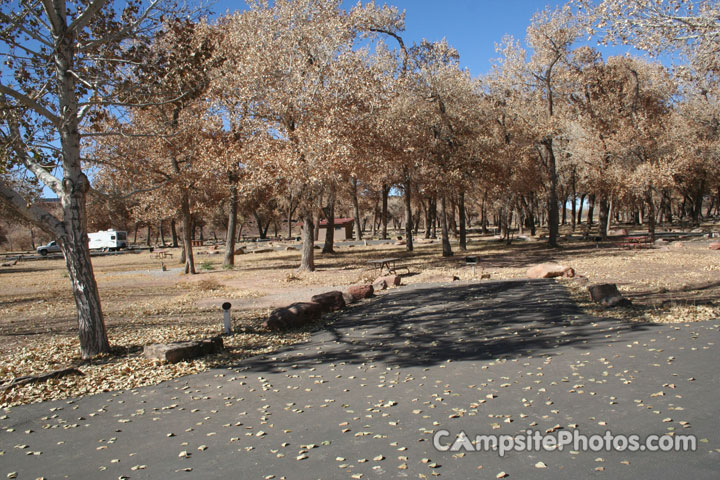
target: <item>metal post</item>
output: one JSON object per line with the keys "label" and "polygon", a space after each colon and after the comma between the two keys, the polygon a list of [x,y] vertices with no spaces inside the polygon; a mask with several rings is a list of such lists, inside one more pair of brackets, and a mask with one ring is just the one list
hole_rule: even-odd
{"label": "metal post", "polygon": [[226,302],[222,304],[222,308],[224,312],[224,333],[228,335],[231,333],[231,318],[230,314],[231,304],[230,302]]}

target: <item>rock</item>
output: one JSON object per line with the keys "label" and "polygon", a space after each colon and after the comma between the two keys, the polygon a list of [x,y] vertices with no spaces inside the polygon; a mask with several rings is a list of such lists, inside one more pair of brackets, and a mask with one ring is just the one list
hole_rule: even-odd
{"label": "rock", "polygon": [[299,327],[316,320],[320,318],[322,313],[322,308],[320,304],[311,302],[298,302],[285,307],[278,308],[272,311],[268,319],[264,322],[264,326],[272,330],[279,330],[287,328],[294,328]]}
{"label": "rock", "polygon": [[274,249],[270,248],[258,248],[260,249],[253,250],[253,252],[251,253],[258,254],[265,253],[274,252]]}
{"label": "rock", "polygon": [[403,240],[399,240],[401,241],[396,241],[394,244],[397,246],[401,246],[406,245],[406,242]]}
{"label": "rock", "polygon": [[484,279],[489,279],[491,278],[491,274],[489,273],[482,273],[481,276],[481,280]]}
{"label": "rock", "polygon": [[549,263],[544,263],[531,267],[527,272],[527,278],[547,278],[564,277],[571,278],[575,276],[575,272],[572,268],[557,264]]}
{"label": "rock", "polygon": [[388,275],[390,276],[378,277],[373,283],[373,287],[376,287],[376,284],[381,280],[385,281],[386,289],[393,286],[397,286],[401,285],[401,278],[396,275]]}
{"label": "rock", "polygon": [[376,290],[384,290],[388,288],[387,282],[386,282],[384,278],[380,277],[374,281],[372,285],[375,291]]}
{"label": "rock", "polygon": [[714,242],[709,244],[709,249],[714,250],[720,250],[720,242]]}
{"label": "rock", "polygon": [[654,245],[657,246],[666,246],[670,244],[671,243],[664,239],[657,239],[654,241]]}
{"label": "rock", "polygon": [[434,240],[429,238],[420,238],[415,240],[415,242],[419,244],[430,244],[434,243]]}
{"label": "rock", "polygon": [[296,251],[299,250],[295,247],[291,246],[287,246],[286,248],[285,246],[285,251]]}
{"label": "rock", "polygon": [[351,286],[347,289],[347,293],[356,301],[363,299],[370,298],[374,295],[374,289],[373,285],[369,284],[363,285],[357,285]]}
{"label": "rock", "polygon": [[246,247],[240,247],[236,249],[234,253],[236,255],[242,255],[246,253],[245,248]]}
{"label": "rock", "polygon": [[144,358],[161,360],[170,363],[175,363],[206,355],[218,353],[223,350],[223,341],[220,336],[197,341],[176,342],[165,344],[156,344],[146,345],[143,350]]}
{"label": "rock", "polygon": [[616,284],[597,284],[588,286],[588,290],[591,296],[592,301],[607,307],[623,306],[624,307],[632,305],[631,301],[623,297],[621,293],[618,290]]}
{"label": "rock", "polygon": [[346,305],[341,291],[332,291],[315,295],[311,297],[311,302],[317,303],[321,305],[323,312],[331,312],[339,310],[345,307]]}
{"label": "rock", "polygon": [[629,235],[627,229],[621,228],[622,229],[617,229],[609,230],[608,233],[609,236],[625,236]]}
{"label": "rock", "polygon": [[343,292],[343,298],[345,302],[346,305],[350,305],[356,303],[357,301],[351,294],[346,291],[347,292]]}
{"label": "rock", "polygon": [[678,241],[679,242],[672,242],[670,245],[671,248],[678,249],[683,247],[683,243]]}

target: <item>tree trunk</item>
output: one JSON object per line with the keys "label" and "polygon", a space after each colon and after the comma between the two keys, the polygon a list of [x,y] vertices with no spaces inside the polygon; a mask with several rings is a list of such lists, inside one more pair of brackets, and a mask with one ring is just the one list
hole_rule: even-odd
{"label": "tree trunk", "polygon": [[600,237],[604,240],[607,239],[608,226],[610,221],[610,209],[607,197],[605,194],[602,194],[600,200],[599,208],[600,208],[598,225]]}
{"label": "tree trunk", "polygon": [[235,238],[236,230],[238,203],[238,193],[237,180],[234,175],[230,175],[229,179],[231,184],[230,188],[229,205],[228,224],[224,257],[223,266],[228,267],[234,266],[234,257],[236,237]]}
{"label": "tree trunk", "polygon": [[98,354],[110,352],[110,347],[106,332],[99,294],[90,257],[88,242],[86,217],[86,195],[89,188],[89,181],[79,169],[79,162],[77,162],[78,168],[65,168],[66,176],[63,181],[64,194],[61,198],[64,219],[63,224],[65,232],[56,238],[63,252],[70,279],[77,312],[80,343],[82,358],[90,358]]}
{"label": "tree trunk", "polygon": [[382,222],[381,239],[386,240],[388,237],[387,231],[388,215],[388,198],[390,190],[390,187],[386,185],[383,185],[382,192],[382,211],[381,218]]}
{"label": "tree trunk", "polygon": [[90,257],[87,226],[86,196],[90,186],[88,179],[82,170],[81,158],[77,92],[73,73],[76,37],[65,24],[65,18],[61,18],[61,27],[54,28],[54,61],[59,103],[57,111],[61,118],[59,133],[60,142],[63,154],[62,159],[63,173],[61,202],[63,214],[64,235],[59,235],[58,239],[64,254],[77,309],[80,345],[82,358],[87,358],[110,351],[98,290]]}
{"label": "tree trunk", "polygon": [[139,226],[139,222],[135,222],[133,244],[137,245],[137,239]]}
{"label": "tree trunk", "polygon": [[265,236],[263,232],[263,224],[262,219],[259,214],[258,215],[257,209],[253,209],[253,215],[256,222],[258,232],[258,236],[261,240],[265,239]]}
{"label": "tree trunk", "polygon": [[303,213],[303,222],[302,237],[303,243],[302,247],[301,264],[298,270],[301,271],[309,271],[311,272],[315,270],[314,259],[314,233],[315,227],[313,219],[313,214],[310,209],[306,209]]}
{"label": "tree trunk", "polygon": [[164,235],[163,226],[163,221],[161,220],[158,227],[160,238],[161,243],[162,247],[166,247],[166,243]]}
{"label": "tree trunk", "polygon": [[151,245],[151,227],[150,223],[147,223],[146,234],[146,244],[149,248]]}
{"label": "tree trunk", "polygon": [[577,214],[577,225],[581,225],[582,223],[582,216],[586,194],[582,194],[580,198],[578,211]]}
{"label": "tree trunk", "polygon": [[29,229],[32,249],[35,250],[36,248],[35,239],[34,230],[31,226]]}
{"label": "tree trunk", "polygon": [[589,226],[593,225],[594,211],[596,199],[595,193],[589,196],[589,205],[587,215],[587,225]]}
{"label": "tree trunk", "polygon": [[446,209],[446,201],[444,193],[440,199],[440,222],[441,226],[442,246],[442,257],[448,257],[453,256],[449,238],[449,229],[447,216]]}
{"label": "tree trunk", "polygon": [[655,220],[655,206],[652,193],[652,187],[648,187],[645,192],[645,202],[647,206],[648,210],[647,214],[648,222],[648,234],[651,241],[655,240],[656,229]]}
{"label": "tree trunk", "polygon": [[459,220],[459,251],[466,251],[467,249],[466,217],[465,202],[465,195],[464,191],[460,191],[458,200]]}
{"label": "tree trunk", "polygon": [[177,227],[175,224],[175,219],[173,218],[170,222],[170,233],[172,236],[172,246],[173,248],[177,248],[178,243],[177,242]]}
{"label": "tree trunk", "polygon": [[355,228],[357,232],[355,238],[358,240],[362,240],[363,235],[363,231],[360,218],[360,212],[359,207],[358,194],[357,190],[358,182],[356,178],[351,179],[353,209]]}
{"label": "tree trunk", "polygon": [[196,274],[192,245],[192,219],[190,209],[190,203],[188,194],[183,191],[181,202],[181,208],[183,224],[183,245],[185,260],[184,265],[185,263],[184,272],[186,274]]}
{"label": "tree trunk", "polygon": [[322,253],[326,253],[330,254],[334,253],[334,235],[335,225],[334,221],[335,217],[335,190],[333,185],[329,196],[327,204],[323,210],[326,220],[327,225],[325,239]]}
{"label": "tree trunk", "polygon": [[409,175],[406,167],[405,171],[403,188],[404,188],[405,223],[406,249],[408,251],[413,251],[413,234],[411,196],[411,187]]}
{"label": "tree trunk", "polygon": [[554,154],[552,138],[548,138],[543,142],[546,158],[547,169],[549,178],[548,193],[548,203],[547,207],[548,213],[548,245],[551,247],[556,247],[557,243],[559,228],[559,209],[557,192],[558,186],[558,180],[555,155]]}

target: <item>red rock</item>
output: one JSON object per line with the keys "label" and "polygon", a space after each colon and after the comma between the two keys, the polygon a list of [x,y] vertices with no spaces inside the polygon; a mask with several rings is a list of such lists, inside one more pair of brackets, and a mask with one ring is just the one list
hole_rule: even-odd
{"label": "red rock", "polygon": [[384,280],[387,288],[388,287],[397,286],[401,285],[401,277],[397,275],[391,275],[387,276],[379,277],[373,283],[373,286],[377,286],[376,285],[380,280]]}
{"label": "red rock", "polygon": [[143,350],[144,358],[161,360],[171,363],[175,363],[206,355],[217,353],[223,351],[223,341],[221,337],[214,337],[214,338],[196,341],[175,342],[166,344],[156,344],[146,345]]}
{"label": "red rock", "polygon": [[388,288],[388,287],[387,283],[383,277],[380,277],[374,281],[372,285],[375,291],[376,290],[384,290]]}
{"label": "red rock", "polygon": [[709,245],[709,249],[714,250],[720,250],[720,242],[714,242]]}
{"label": "red rock", "polygon": [[350,286],[347,290],[347,292],[353,299],[355,301],[363,299],[370,298],[374,295],[374,289],[373,285],[369,284],[359,285]]}
{"label": "red rock", "polygon": [[549,263],[544,263],[531,267],[527,272],[527,278],[547,278],[564,277],[571,278],[575,276],[575,272],[572,268],[557,264]]}
{"label": "red rock", "polygon": [[320,318],[322,314],[322,305],[312,302],[298,302],[285,307],[279,308],[272,311],[269,317],[264,323],[266,327],[272,330],[279,330],[287,328],[294,328],[299,327],[316,320]]}
{"label": "red rock", "polygon": [[317,303],[321,305],[323,312],[330,312],[340,310],[346,306],[343,296],[342,292],[338,291],[331,291],[321,294],[315,295],[311,298],[311,302]]}
{"label": "red rock", "polygon": [[621,306],[631,306],[631,301],[623,297],[617,288],[616,284],[597,284],[595,285],[588,286],[588,290],[591,296],[591,298],[594,302],[608,307]]}

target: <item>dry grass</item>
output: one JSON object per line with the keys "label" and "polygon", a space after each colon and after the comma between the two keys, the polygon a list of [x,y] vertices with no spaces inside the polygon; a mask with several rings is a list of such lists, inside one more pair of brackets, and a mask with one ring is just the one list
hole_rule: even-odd
{"label": "dry grass", "polygon": [[[144,344],[207,337],[219,333],[223,319],[217,307],[202,301],[214,298],[237,299],[238,303],[267,295],[294,291],[301,296],[304,287],[349,285],[374,279],[377,273],[366,261],[386,257],[401,257],[398,263],[408,267],[411,273],[403,278],[404,284],[430,281],[454,275],[465,281],[473,279],[472,269],[464,264],[463,255],[441,258],[439,243],[418,245],[415,252],[407,254],[402,246],[386,245],[379,246],[339,247],[335,255],[317,255],[315,273],[296,272],[300,251],[281,251],[237,256],[235,269],[222,269],[222,255],[199,254],[196,263],[205,267],[194,277],[179,274],[177,261],[163,261],[168,271],[161,271],[161,261],[146,253],[93,258],[113,353],[86,363],[79,360],[73,301],[63,260],[26,261],[0,271],[0,278],[4,286],[0,296],[0,379],[7,381],[22,375],[35,374],[76,364],[85,375],[19,387],[0,394],[0,406],[4,406],[137,387],[196,372],[248,356],[271,351],[307,338],[307,331],[275,335],[260,326],[269,311],[256,309],[234,310],[235,334],[225,338],[227,354],[174,365],[160,365],[139,356]],[[584,286],[574,281],[565,282],[578,302],[591,313],[618,316],[628,320],[666,322],[705,320],[720,317],[720,254],[707,249],[707,240],[689,241],[680,248],[629,251],[576,241],[554,251],[537,242],[518,242],[510,246],[486,239],[474,238],[467,253],[480,256],[474,279],[480,281],[481,275],[489,273],[491,280],[523,278],[529,265],[551,260],[571,266],[592,283],[615,283],[635,303],[633,308],[602,312],[589,303]]]}

